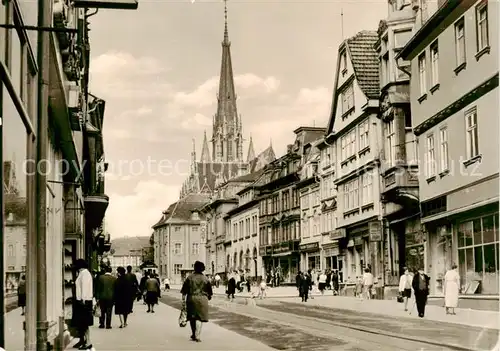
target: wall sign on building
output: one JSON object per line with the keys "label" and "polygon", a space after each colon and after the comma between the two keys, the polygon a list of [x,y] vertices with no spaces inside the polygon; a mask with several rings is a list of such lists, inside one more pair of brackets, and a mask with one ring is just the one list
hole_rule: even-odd
{"label": "wall sign on building", "polygon": [[314,242],[312,243],[308,243],[299,245],[299,251],[306,251],[304,252],[311,251],[318,251],[319,249],[319,244],[318,242]]}

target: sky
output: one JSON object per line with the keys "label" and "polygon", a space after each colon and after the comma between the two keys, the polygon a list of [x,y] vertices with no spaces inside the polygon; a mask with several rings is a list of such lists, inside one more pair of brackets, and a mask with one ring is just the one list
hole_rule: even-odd
{"label": "sky", "polygon": [[[139,9],[135,11],[101,10],[91,18],[91,93],[107,101],[104,119],[104,140],[105,156],[109,166],[106,176],[106,193],[111,197],[104,224],[112,238],[151,235],[151,227],[160,219],[162,211],[178,199],[181,185],[188,173],[193,141],[199,159],[204,130],[211,137],[213,116],[216,111],[216,96],[221,59],[224,24],[224,5],[223,1],[177,0],[139,0]],[[330,111],[338,48],[342,41],[362,30],[376,30],[380,20],[387,17],[387,0],[315,1],[256,0],[248,1],[228,0],[228,26],[239,113],[242,117],[245,154],[251,135],[257,154],[272,143],[278,157],[284,153],[287,145],[294,142],[293,130],[300,126],[326,127]]]}

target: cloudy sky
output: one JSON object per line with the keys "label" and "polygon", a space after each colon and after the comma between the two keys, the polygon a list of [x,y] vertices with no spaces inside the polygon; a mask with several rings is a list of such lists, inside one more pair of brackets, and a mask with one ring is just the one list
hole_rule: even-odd
{"label": "cloudy sky", "polygon": [[[106,191],[111,198],[106,217],[107,229],[113,237],[151,235],[152,225],[159,219],[162,211],[178,198],[180,186],[187,173],[194,137],[199,158],[204,130],[210,138],[212,119],[215,112],[224,22],[223,2],[215,0],[140,0],[139,11],[120,11],[102,10],[91,18],[91,92],[106,100],[104,130],[106,158],[110,165],[107,175]],[[330,107],[338,46],[343,39],[365,29],[376,30],[379,20],[387,16],[387,0],[354,0],[348,1],[326,0],[260,0],[245,1],[229,0],[228,5],[228,23],[239,110],[243,120],[243,131],[247,140],[252,135],[257,153],[269,145],[271,139],[277,155],[281,155],[294,138],[293,130],[300,125],[325,126]],[[344,15],[342,31],[341,8]]]}

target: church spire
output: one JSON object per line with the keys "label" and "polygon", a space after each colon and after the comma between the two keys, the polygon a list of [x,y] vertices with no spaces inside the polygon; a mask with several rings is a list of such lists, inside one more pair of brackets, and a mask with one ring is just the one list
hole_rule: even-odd
{"label": "church spire", "polygon": [[229,43],[228,32],[227,15],[227,0],[224,0],[224,14],[225,20],[224,37],[224,43],[228,44]]}
{"label": "church spire", "polygon": [[210,155],[207,138],[206,131],[204,133],[204,139],[203,139],[201,155],[200,162],[203,163],[210,163],[211,161]]}
{"label": "church spire", "polygon": [[249,147],[248,149],[247,162],[249,162],[255,159],[255,152],[253,143],[253,139],[252,136],[250,136]]}
{"label": "church spire", "polygon": [[242,147],[243,139],[241,136],[241,128],[238,124],[242,123],[238,119],[234,81],[230,49],[231,43],[229,39],[227,25],[227,0],[224,0],[224,39],[222,42],[222,55],[220,76],[218,96],[217,95],[218,102],[217,111],[214,117],[212,140],[212,159],[216,162],[242,162]]}

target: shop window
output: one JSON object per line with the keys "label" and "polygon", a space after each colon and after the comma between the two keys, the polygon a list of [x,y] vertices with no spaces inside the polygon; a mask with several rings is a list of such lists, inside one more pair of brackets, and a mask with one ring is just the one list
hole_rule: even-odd
{"label": "shop window", "polygon": [[481,217],[460,224],[458,230],[457,239],[459,263],[459,272],[461,277],[462,293],[467,294],[498,294],[499,276],[499,258],[500,253],[498,248],[499,244],[499,229],[498,214]]}
{"label": "shop window", "polygon": [[[3,183],[4,205],[4,234],[5,240],[4,244],[6,249],[5,267],[13,266],[15,270],[21,270],[21,266],[26,266],[24,248],[26,243],[27,231],[27,225],[29,216],[27,202],[27,184],[26,159],[28,159],[27,148],[27,142],[28,136],[26,127],[13,102],[12,98],[4,87],[0,94],[1,98],[1,102],[0,106],[3,119]],[[4,271],[6,282],[16,277]]]}

